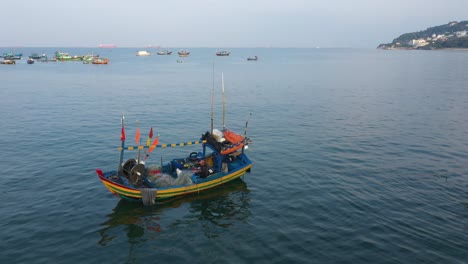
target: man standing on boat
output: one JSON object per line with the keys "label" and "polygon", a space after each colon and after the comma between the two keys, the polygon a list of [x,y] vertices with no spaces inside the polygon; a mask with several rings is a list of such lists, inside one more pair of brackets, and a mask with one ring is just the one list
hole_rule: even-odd
{"label": "man standing on boat", "polygon": [[199,165],[200,163],[200,178],[206,178],[210,173],[208,169],[208,167],[205,161],[206,160],[200,160]]}

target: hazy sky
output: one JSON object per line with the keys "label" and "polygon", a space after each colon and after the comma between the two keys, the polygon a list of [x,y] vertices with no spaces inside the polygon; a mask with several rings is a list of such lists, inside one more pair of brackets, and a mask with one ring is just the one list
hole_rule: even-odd
{"label": "hazy sky", "polygon": [[428,0],[164,0],[2,0],[0,20],[1,29],[0,46],[53,47],[95,47],[100,44],[114,44],[120,47],[143,47],[149,45],[157,45],[169,47],[261,47],[265,46],[278,47],[365,47],[373,48],[382,43],[387,43],[404,33],[423,30],[429,27],[456,21],[468,20],[468,0],[446,0],[442,1]]}

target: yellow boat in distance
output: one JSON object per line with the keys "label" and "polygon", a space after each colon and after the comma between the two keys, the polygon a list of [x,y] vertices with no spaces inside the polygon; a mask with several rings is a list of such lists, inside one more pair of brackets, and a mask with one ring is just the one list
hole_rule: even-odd
{"label": "yellow boat in distance", "polygon": [[190,52],[183,50],[179,51],[178,52],[179,57],[188,57],[190,54]]}
{"label": "yellow boat in distance", "polygon": [[[152,205],[159,201],[177,196],[200,192],[223,184],[238,178],[251,170],[252,162],[247,156],[245,152],[251,139],[226,129],[222,131],[214,129],[205,133],[199,141],[188,142],[173,144],[159,144],[159,137],[153,138],[153,133],[151,128],[146,145],[125,146],[125,130],[122,116],[121,153],[118,170],[104,172],[100,169],[96,169],[97,175],[106,188],[114,195],[119,198],[132,201],[142,202],[146,205]],[[202,145],[202,152],[192,152],[185,157],[174,159],[164,164],[150,164],[146,161],[154,149],[198,146]],[[130,158],[123,162],[124,151],[138,151],[136,158]],[[138,128],[135,139],[139,143],[140,133]]]}

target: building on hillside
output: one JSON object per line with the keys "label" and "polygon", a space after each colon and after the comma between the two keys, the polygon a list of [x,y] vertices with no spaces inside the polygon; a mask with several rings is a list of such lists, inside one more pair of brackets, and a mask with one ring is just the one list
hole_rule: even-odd
{"label": "building on hillside", "polygon": [[424,39],[414,39],[410,41],[409,41],[408,45],[409,45],[415,48],[425,46],[429,44],[429,42],[428,42]]}

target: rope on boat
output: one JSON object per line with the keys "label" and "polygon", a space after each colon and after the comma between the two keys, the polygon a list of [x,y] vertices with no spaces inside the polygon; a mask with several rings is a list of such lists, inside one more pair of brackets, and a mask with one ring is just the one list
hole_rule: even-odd
{"label": "rope on boat", "polygon": [[[156,148],[160,148],[177,147],[189,146],[208,142],[205,140],[201,140],[203,141],[195,141],[178,143],[168,144],[162,144],[156,145],[155,149]],[[152,146],[148,146],[140,145],[139,146],[135,146],[119,147],[119,150],[135,150],[148,149]]]}

